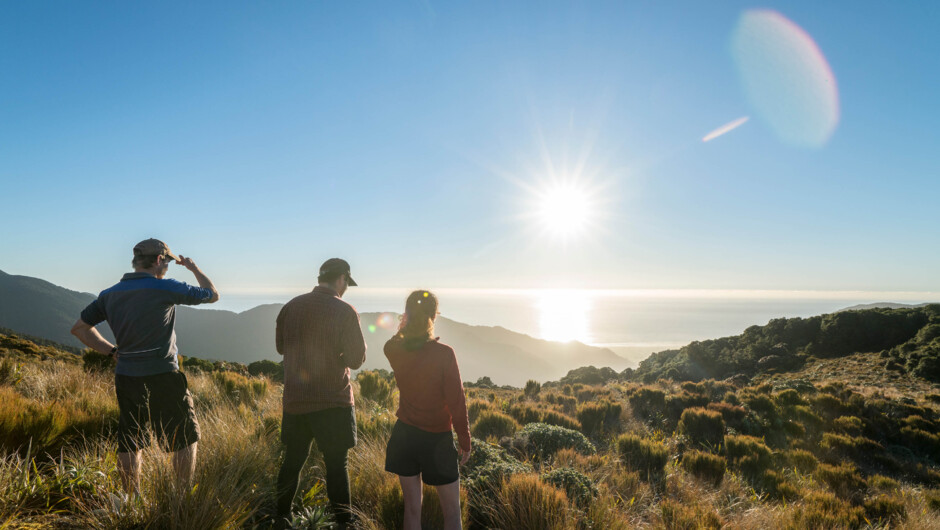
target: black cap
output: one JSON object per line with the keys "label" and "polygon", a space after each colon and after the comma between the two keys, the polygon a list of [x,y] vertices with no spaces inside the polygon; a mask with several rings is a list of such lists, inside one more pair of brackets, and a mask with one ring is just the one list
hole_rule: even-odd
{"label": "black cap", "polygon": [[342,275],[346,275],[348,286],[356,286],[358,285],[353,279],[350,274],[350,267],[347,261],[340,258],[330,258],[321,265],[319,272],[318,281],[331,281]]}

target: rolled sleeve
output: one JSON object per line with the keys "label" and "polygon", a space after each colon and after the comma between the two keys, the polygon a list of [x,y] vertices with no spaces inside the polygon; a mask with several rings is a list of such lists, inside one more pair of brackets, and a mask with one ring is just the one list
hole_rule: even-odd
{"label": "rolled sleeve", "polygon": [[183,282],[174,281],[172,290],[171,291],[174,304],[187,305],[196,305],[208,302],[213,296],[213,292],[209,289],[190,285]]}
{"label": "rolled sleeve", "polygon": [[103,305],[100,301],[100,299],[97,299],[92,302],[84,309],[82,311],[80,315],[81,320],[92,327],[106,320],[107,316]]}

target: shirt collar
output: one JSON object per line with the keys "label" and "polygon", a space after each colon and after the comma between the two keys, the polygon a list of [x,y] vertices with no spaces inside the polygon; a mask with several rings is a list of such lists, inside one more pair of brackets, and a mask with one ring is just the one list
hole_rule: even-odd
{"label": "shirt collar", "polygon": [[320,293],[325,294],[339,298],[339,296],[337,292],[331,288],[322,286],[316,286],[313,291],[315,293]]}
{"label": "shirt collar", "polygon": [[121,281],[130,280],[142,279],[149,278],[155,278],[155,276],[151,274],[144,272],[133,272],[131,273],[126,273],[122,276]]}

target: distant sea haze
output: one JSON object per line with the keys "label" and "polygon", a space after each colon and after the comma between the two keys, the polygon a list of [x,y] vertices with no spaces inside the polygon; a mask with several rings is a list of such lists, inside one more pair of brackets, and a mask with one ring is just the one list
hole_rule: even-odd
{"label": "distant sea haze", "polygon": [[[681,346],[690,342],[738,334],[751,325],[763,325],[773,318],[788,317],[805,317],[832,312],[856,305],[885,302],[915,304],[940,301],[940,293],[928,292],[697,290],[548,290],[526,289],[434,289],[439,296],[441,314],[451,319],[473,325],[498,326],[539,338],[562,341],[573,340],[607,348],[635,363],[651,353]],[[344,297],[361,312],[401,312],[409,289],[387,288],[351,288]],[[301,289],[296,292],[258,293],[225,295],[212,309],[225,309],[238,312],[266,303],[282,303],[307,290]]]}

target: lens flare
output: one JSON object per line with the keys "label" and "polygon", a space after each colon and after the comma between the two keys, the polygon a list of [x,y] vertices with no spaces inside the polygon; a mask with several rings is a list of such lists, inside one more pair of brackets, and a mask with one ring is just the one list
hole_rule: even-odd
{"label": "lens flare", "polygon": [[748,121],[749,117],[745,116],[721,126],[705,135],[702,139],[702,142],[708,142],[729,132],[739,127]]}
{"label": "lens flare", "polygon": [[390,313],[381,313],[376,320],[376,326],[382,329],[389,330],[393,330],[397,329],[398,320],[394,314]]}
{"label": "lens flare", "polygon": [[731,49],[747,98],[762,119],[767,122],[779,139],[789,144],[807,147],[823,147],[834,132],[839,122],[839,101],[836,79],[825,57],[811,36],[795,23],[775,10],[746,10],[741,16],[732,37]]}

